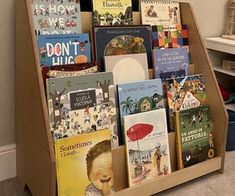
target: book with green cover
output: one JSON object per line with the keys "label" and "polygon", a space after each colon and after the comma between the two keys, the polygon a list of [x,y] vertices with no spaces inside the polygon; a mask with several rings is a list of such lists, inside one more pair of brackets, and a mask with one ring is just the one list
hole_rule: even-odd
{"label": "book with green cover", "polygon": [[203,105],[205,106],[200,106],[195,108],[187,109],[189,110],[178,111],[175,113],[176,121],[175,121],[176,133],[177,143],[176,141],[177,148],[178,170],[206,160],[214,157],[213,133],[213,125],[211,117],[210,107],[207,105]]}

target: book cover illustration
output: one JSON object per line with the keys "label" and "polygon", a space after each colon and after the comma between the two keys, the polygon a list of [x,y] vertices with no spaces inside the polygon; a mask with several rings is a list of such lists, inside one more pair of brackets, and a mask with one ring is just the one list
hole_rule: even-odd
{"label": "book cover illustration", "polygon": [[179,48],[184,47],[182,48],[187,48],[189,53],[188,29],[188,26],[186,25],[174,24],[176,25],[171,25],[167,28],[165,28],[161,25],[158,25],[152,26],[152,44],[153,48]]}
{"label": "book cover illustration", "polygon": [[39,35],[37,40],[40,63],[43,66],[47,66],[60,65],[71,64],[78,63],[76,64],[85,63],[90,63],[91,61],[91,48],[89,40],[89,34],[87,33],[83,33],[81,34],[76,34],[68,35],[70,34],[54,35]]}
{"label": "book cover illustration", "polygon": [[115,87],[113,84],[113,78],[112,73],[104,72],[102,73],[95,73],[87,75],[59,78],[51,78],[47,79],[47,93],[51,132],[54,140],[95,131],[106,128],[110,129],[112,133],[112,146],[118,146],[118,136],[115,96]]}
{"label": "book cover illustration", "polygon": [[112,190],[113,182],[112,159],[110,133],[109,129],[102,130],[77,136],[66,138],[59,140],[55,141],[56,168],[57,174],[58,195],[68,195],[72,196],[81,195],[110,195]]}
{"label": "book cover illustration", "polygon": [[139,82],[130,83],[122,84],[117,85],[118,91],[118,97],[119,111],[121,127],[121,132],[123,143],[124,139],[123,116],[133,114],[150,111],[155,109],[164,108],[163,94],[162,83],[160,79],[154,79],[150,80],[147,80]]}
{"label": "book cover illustration", "polygon": [[65,0],[61,1],[55,0],[31,0],[31,7],[32,11],[33,23],[35,31],[36,36],[40,35],[59,34],[68,34],[81,33],[81,28],[80,5],[80,1],[78,0]]}
{"label": "book cover illustration", "polygon": [[162,25],[166,27],[167,27],[172,24],[180,24],[181,22],[180,17],[180,13],[179,2],[165,2],[150,0],[141,0],[140,3],[140,7],[142,24],[155,25]]}
{"label": "book cover illustration", "polygon": [[[101,65],[104,65],[104,56],[121,55],[126,54],[147,53],[148,59],[148,64],[150,69],[152,60],[151,53],[151,41],[150,26],[146,25],[142,26],[136,26],[115,26],[111,27],[109,26],[93,27],[93,35],[94,53],[95,59],[100,62]],[[101,70],[104,71],[104,67],[101,67]]]}
{"label": "book cover illustration", "polygon": [[200,106],[195,108],[190,109],[176,112],[176,132],[178,140],[177,142],[178,164],[179,170],[205,160],[209,158],[213,158],[215,153],[214,151],[213,138],[213,124],[211,118],[211,114],[209,105]]}
{"label": "book cover illustration", "polygon": [[93,19],[93,25],[100,26],[106,25],[104,26],[113,25],[111,26],[120,25],[130,25],[133,23],[132,14],[132,1],[130,0],[119,0],[115,1],[107,0],[94,0],[92,1],[93,9],[92,15]]}
{"label": "book cover illustration", "polygon": [[168,49],[154,49],[153,52],[153,64],[154,74],[155,78],[160,78],[164,81],[167,79],[177,77],[188,75],[189,61],[188,56],[188,52],[186,48],[170,48]]}
{"label": "book cover illustration", "polygon": [[171,169],[169,149],[167,129],[165,108],[160,109],[147,112],[124,116],[125,137],[126,141],[126,149],[128,168],[129,186],[133,186],[139,184],[141,184],[149,180],[158,178],[160,176],[166,175],[171,173]]}
{"label": "book cover illustration", "polygon": [[[147,58],[147,54],[145,53],[141,53],[139,54],[130,54],[122,55],[106,56],[104,57],[105,61],[105,70],[108,72],[112,72],[114,77],[114,84],[120,84],[132,82],[135,82],[149,79],[149,75]],[[127,73],[132,73],[130,74],[125,74]]]}

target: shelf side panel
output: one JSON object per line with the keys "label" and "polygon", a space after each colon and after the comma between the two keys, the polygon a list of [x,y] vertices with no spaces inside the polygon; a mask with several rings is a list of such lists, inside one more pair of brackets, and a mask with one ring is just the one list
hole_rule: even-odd
{"label": "shelf side panel", "polygon": [[40,73],[39,61],[37,58],[34,33],[32,29],[32,20],[30,18],[30,0],[17,0],[16,3],[16,134],[17,156],[17,175],[20,181],[23,186],[27,185],[34,196],[37,195],[51,196],[55,195],[55,162],[51,138],[49,131],[49,123],[46,110],[46,105],[44,89],[42,79]]}
{"label": "shelf side panel", "polygon": [[191,59],[195,66],[195,73],[202,73],[206,88],[206,93],[208,104],[211,106],[212,116],[214,127],[214,133],[213,137],[216,150],[216,155],[222,157],[221,172],[223,172],[225,151],[226,140],[228,123],[228,118],[226,110],[224,104],[217,82],[215,75],[213,70],[206,50],[204,46],[200,35],[198,26],[195,19],[195,16],[191,7],[189,3],[181,3],[180,6],[182,21],[183,24],[187,24],[189,28],[189,43]]}

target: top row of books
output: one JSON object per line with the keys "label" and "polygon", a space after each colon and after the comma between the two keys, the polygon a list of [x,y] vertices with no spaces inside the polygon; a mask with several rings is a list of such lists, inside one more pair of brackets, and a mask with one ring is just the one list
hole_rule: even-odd
{"label": "top row of books", "polygon": [[[79,0],[31,0],[32,4],[31,4],[35,33],[36,35],[57,34],[66,34],[83,33],[80,14],[81,13]],[[129,25],[133,25],[132,4],[132,0],[115,0],[117,1],[109,0],[92,0],[92,24],[95,26],[106,26]],[[166,2],[150,0],[140,0],[140,8],[142,24],[151,25],[159,25],[168,26],[174,24],[180,24],[180,11],[178,2]]]}

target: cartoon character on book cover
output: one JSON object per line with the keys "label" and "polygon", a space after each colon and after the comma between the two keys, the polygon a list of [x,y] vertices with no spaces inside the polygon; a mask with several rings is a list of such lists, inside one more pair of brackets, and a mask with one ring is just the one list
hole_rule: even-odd
{"label": "cartoon character on book cover", "polygon": [[81,33],[81,28],[80,5],[80,1],[78,0],[43,0],[31,0],[31,7],[32,11],[33,23],[35,31],[36,36],[40,35],[59,34],[68,34]]}
{"label": "cartoon character on book cover", "polygon": [[170,159],[168,139],[166,120],[166,116],[165,109],[163,108],[161,109],[147,112],[124,116],[125,137],[126,141],[126,148],[128,168],[129,185],[132,186],[146,182],[149,180],[158,178],[160,176],[166,175],[171,172],[171,168]]}
{"label": "cartoon character on book cover", "polygon": [[85,133],[94,132],[101,129],[109,128],[112,133],[112,146],[118,146],[117,120],[115,102],[115,89],[114,89],[112,73],[105,72],[107,73],[101,73],[79,76],[60,78],[51,78],[47,80],[48,92],[48,104],[50,120],[50,124],[52,135],[55,140]]}
{"label": "cartoon character on book cover", "polygon": [[211,114],[210,109],[208,105],[205,105],[194,108],[177,112],[176,117],[176,125],[177,129],[176,130],[179,137],[178,145],[178,153],[180,158],[179,161],[179,168],[181,169],[192,165],[210,158],[213,158],[215,153],[214,154],[213,133],[213,124],[211,118]]}
{"label": "cartoon character on book cover", "polygon": [[55,141],[56,167],[57,173],[58,195],[69,195],[74,196],[81,195],[88,196],[92,195],[103,196],[107,196],[111,194],[113,183],[112,159],[110,135],[112,133],[107,129],[102,130],[77,136],[67,138]]}

